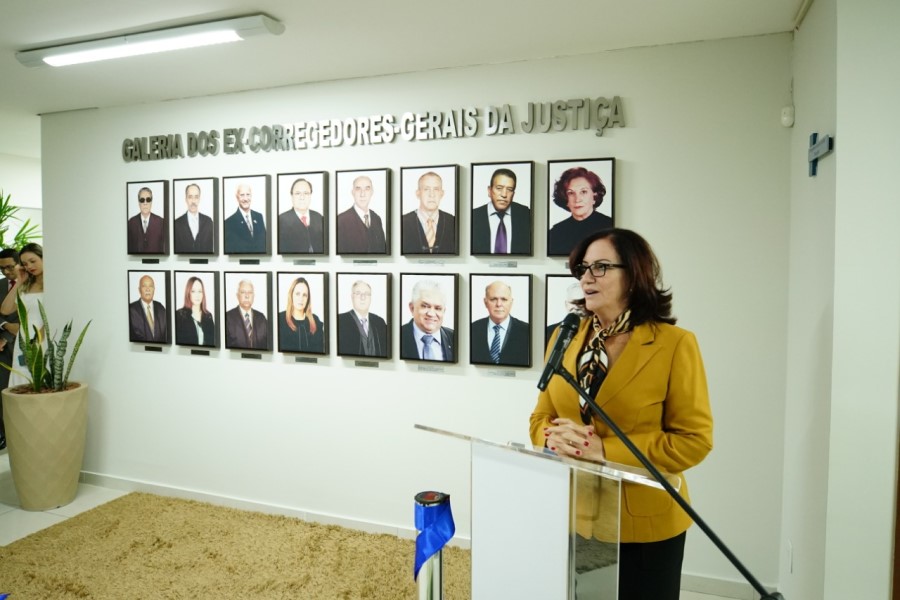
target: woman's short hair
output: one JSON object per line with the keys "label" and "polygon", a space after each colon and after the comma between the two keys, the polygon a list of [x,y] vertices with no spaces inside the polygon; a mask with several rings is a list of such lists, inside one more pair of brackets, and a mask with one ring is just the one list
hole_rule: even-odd
{"label": "woman's short hair", "polygon": [[202,294],[201,307],[201,314],[211,314],[207,308],[206,301],[205,286],[202,280],[196,276],[192,276],[187,280],[185,288],[183,309],[192,309],[191,292],[194,282],[200,282]]}
{"label": "woman's short hair", "polygon": [[563,172],[559,179],[554,185],[553,198],[553,202],[558,206],[570,212],[571,212],[568,206],[567,191],[569,184],[573,179],[580,178],[584,178],[589,182],[594,194],[594,209],[601,205],[606,194],[606,188],[598,175],[591,171],[583,167],[572,167]]}
{"label": "woman's short hair", "polygon": [[646,322],[662,322],[674,324],[677,319],[671,314],[672,300],[671,290],[662,286],[661,269],[657,258],[650,245],[642,236],[631,230],[619,228],[612,228],[599,231],[584,238],[575,246],[569,257],[569,267],[574,277],[574,267],[583,263],[584,257],[590,245],[600,239],[607,239],[614,247],[624,268],[625,279],[628,291],[628,307],[631,311],[631,323],[636,326]]}
{"label": "woman's short hair", "polygon": [[285,313],[285,322],[292,331],[297,331],[297,326],[293,318],[294,307],[293,296],[294,291],[297,285],[302,284],[306,286],[307,294],[307,304],[304,310],[304,314],[308,322],[309,329],[311,334],[316,334],[317,328],[312,312],[312,300],[310,287],[308,281],[302,277],[297,277],[291,284],[289,288]]}

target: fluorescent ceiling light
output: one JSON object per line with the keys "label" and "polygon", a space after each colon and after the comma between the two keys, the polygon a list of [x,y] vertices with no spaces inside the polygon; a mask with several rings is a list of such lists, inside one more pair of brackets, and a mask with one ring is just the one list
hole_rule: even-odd
{"label": "fluorescent ceiling light", "polygon": [[267,16],[259,14],[251,16],[146,32],[25,51],[16,53],[16,57],[24,66],[35,67],[47,65],[62,66],[140,55],[239,41],[255,35],[265,34],[278,35],[284,31],[284,25]]}

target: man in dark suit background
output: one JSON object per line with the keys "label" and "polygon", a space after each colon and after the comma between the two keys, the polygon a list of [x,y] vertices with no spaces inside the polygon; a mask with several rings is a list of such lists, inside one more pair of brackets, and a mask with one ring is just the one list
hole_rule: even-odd
{"label": "man in dark suit background", "polygon": [[418,208],[404,215],[401,220],[402,254],[457,254],[457,232],[454,216],[438,208],[444,195],[441,177],[436,172],[427,172],[419,178],[416,193],[419,203]]}
{"label": "man in dark suit background", "polygon": [[530,366],[531,335],[529,324],[509,315],[513,304],[512,289],[502,281],[495,281],[487,286],[485,290],[484,303],[489,316],[475,321],[471,324],[470,349],[470,359],[473,364],[494,364],[518,366]]}
{"label": "man in dark suit background", "polygon": [[225,313],[226,348],[234,348],[268,350],[272,347],[267,318],[263,313],[252,308],[255,297],[254,285],[249,280],[241,280],[238,285],[237,293],[238,305]]}
{"label": "man in dark suit background", "polygon": [[530,208],[514,201],[517,180],[515,172],[507,168],[500,168],[494,171],[488,189],[489,203],[474,209],[472,215],[472,254],[509,254],[532,255],[532,220]]}
{"label": "man in dark suit background", "polygon": [[166,223],[164,219],[152,212],[153,192],[147,187],[142,187],[138,193],[138,200],[139,212],[128,220],[127,226],[128,248],[128,254],[168,254]]}
{"label": "man in dark suit background", "polygon": [[279,215],[278,250],[279,254],[291,254],[302,253],[321,254],[325,253],[324,219],[322,214],[309,209],[312,196],[312,185],[308,180],[301,178],[293,182],[290,191],[292,205],[291,209]]}
{"label": "man in dark suit background", "polygon": [[[8,294],[12,292],[16,279],[16,266],[18,262],[18,253],[12,248],[0,250],[0,270],[4,276],[0,281],[0,304]],[[6,315],[0,314],[0,362],[12,366],[15,335],[6,329],[6,323],[19,323],[17,313]],[[10,371],[0,366],[0,390],[5,389],[9,386]],[[6,447],[5,432],[2,414],[2,398],[0,398],[0,451]]]}
{"label": "man in dark suit background", "polygon": [[139,342],[170,343],[166,309],[160,302],[154,300],[155,288],[155,283],[152,277],[148,275],[140,277],[138,290],[140,295],[139,299],[129,304],[130,341]]}
{"label": "man in dark suit background", "polygon": [[372,181],[368,176],[360,176],[354,179],[351,192],[355,203],[347,210],[338,215],[336,224],[337,238],[337,254],[388,254],[385,231],[381,218],[369,206],[374,192]]}
{"label": "man in dark suit background", "polygon": [[265,254],[268,248],[266,226],[265,221],[261,213],[251,210],[252,196],[252,187],[246,183],[239,183],[235,194],[238,206],[234,214],[227,218],[224,223],[224,253],[229,254]]}
{"label": "man in dark suit background", "polygon": [[454,353],[454,330],[442,326],[446,307],[445,294],[437,282],[430,280],[420,280],[413,287],[411,300],[408,305],[413,319],[401,327],[401,358],[450,362],[455,362]]}
{"label": "man in dark suit background", "polygon": [[390,340],[388,336],[387,324],[383,318],[369,311],[371,303],[372,293],[370,285],[358,279],[351,287],[351,295],[352,309],[338,315],[338,355],[368,356],[388,358],[390,354]]}
{"label": "man in dark suit background", "polygon": [[201,188],[195,183],[191,183],[185,189],[186,213],[174,220],[174,253],[179,254],[214,254],[214,227],[212,219],[199,211]]}

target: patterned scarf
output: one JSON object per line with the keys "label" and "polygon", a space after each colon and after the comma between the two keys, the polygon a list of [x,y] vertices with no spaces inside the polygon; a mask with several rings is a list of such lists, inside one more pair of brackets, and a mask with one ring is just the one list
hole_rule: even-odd
{"label": "patterned scarf", "polygon": [[[592,317],[593,334],[586,344],[579,358],[577,372],[580,386],[593,397],[596,396],[607,374],[609,361],[605,343],[606,339],[632,330],[630,319],[630,310],[625,310],[608,328],[603,329],[597,316]],[[590,424],[592,419],[590,408],[583,398],[579,397],[579,402],[582,420],[584,424]]]}

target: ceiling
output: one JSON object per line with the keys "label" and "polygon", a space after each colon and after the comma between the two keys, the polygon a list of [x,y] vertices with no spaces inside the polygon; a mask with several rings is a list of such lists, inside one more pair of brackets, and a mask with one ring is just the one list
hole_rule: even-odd
{"label": "ceiling", "polygon": [[[284,0],[72,0],[3,0],[0,4],[0,123],[7,146],[17,127],[38,121],[33,115],[93,107],[127,105],[311,82],[589,53],[606,50],[792,31],[802,0],[571,0],[559,5],[544,0],[458,0],[440,3],[427,0],[332,1]],[[246,15],[262,12],[285,24],[283,35],[255,37],[241,43],[60,68],[26,68],[17,62],[15,52],[54,44]]]}

